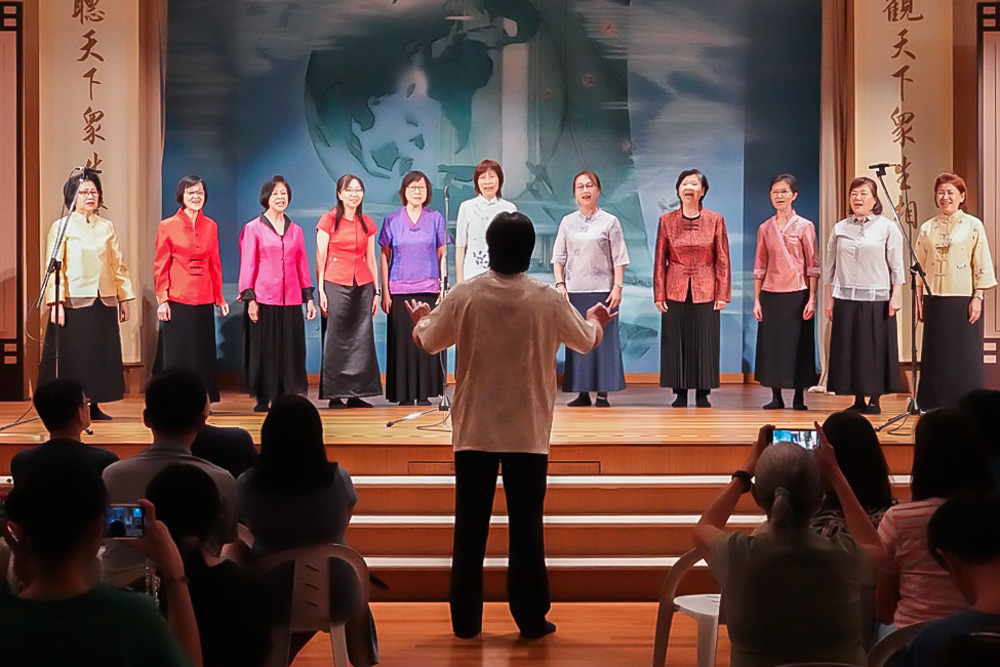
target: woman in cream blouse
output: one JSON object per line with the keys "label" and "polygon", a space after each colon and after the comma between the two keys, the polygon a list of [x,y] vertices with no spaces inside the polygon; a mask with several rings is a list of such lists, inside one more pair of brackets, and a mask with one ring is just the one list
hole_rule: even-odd
{"label": "woman in cream blouse", "polygon": [[962,178],[946,171],[935,180],[935,200],[941,213],[922,224],[916,245],[917,258],[926,274],[931,294],[925,294],[924,282],[918,281],[917,315],[924,323],[922,353],[922,375],[918,390],[918,405],[924,410],[957,405],[964,394],[983,385],[983,340],[984,330],[982,317],[984,290],[996,287],[997,283],[983,222],[960,209],[966,198],[966,184]]}
{"label": "woman in cream blouse", "polygon": [[[78,380],[90,401],[91,420],[108,420],[112,418],[100,410],[99,403],[120,400],[125,390],[119,323],[127,321],[129,314],[128,301],[135,299],[128,269],[125,265],[113,223],[96,213],[103,205],[103,189],[98,175],[88,169],[69,178],[63,189],[66,205],[70,212],[65,234],[55,257],[61,261],[59,300],[55,294],[55,276],[48,282],[45,301],[50,307],[50,319],[46,333],[39,376],[39,383],[58,377]],[[62,220],[57,220],[51,226],[48,237],[48,255],[52,257]],[[58,363],[56,359],[55,327],[60,327]]]}

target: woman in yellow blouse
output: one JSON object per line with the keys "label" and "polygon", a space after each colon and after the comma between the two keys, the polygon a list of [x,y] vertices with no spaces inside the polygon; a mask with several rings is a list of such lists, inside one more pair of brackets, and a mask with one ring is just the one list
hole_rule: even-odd
{"label": "woman in yellow blouse", "polygon": [[924,410],[957,405],[964,394],[983,385],[983,322],[982,317],[984,290],[996,287],[997,283],[983,222],[960,209],[966,198],[966,184],[962,178],[946,171],[935,180],[935,201],[941,212],[921,226],[916,245],[916,255],[926,274],[931,294],[925,295],[923,281],[917,283],[917,316],[924,323],[921,374],[917,398],[919,406]]}
{"label": "woman in yellow blouse", "polygon": [[[62,243],[56,255],[61,262],[59,299],[56,304],[55,276],[48,282],[45,301],[50,307],[50,319],[46,333],[39,376],[40,383],[56,377],[74,379],[81,383],[90,402],[91,420],[107,420],[112,418],[100,410],[99,403],[122,399],[125,390],[119,324],[128,320],[129,311],[128,301],[135,298],[128,270],[125,265],[113,224],[96,213],[103,205],[103,190],[97,173],[86,171],[70,177],[63,189],[66,206],[70,213]],[[51,258],[63,219],[53,222],[48,235],[48,254]],[[61,326],[57,370],[54,330]]]}

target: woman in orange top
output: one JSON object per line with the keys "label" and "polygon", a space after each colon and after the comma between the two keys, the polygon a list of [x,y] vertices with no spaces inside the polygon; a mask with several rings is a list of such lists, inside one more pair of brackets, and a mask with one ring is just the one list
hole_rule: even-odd
{"label": "woman in orange top", "polygon": [[205,384],[212,402],[220,400],[216,367],[216,345],[213,303],[222,317],[228,315],[229,308],[222,294],[222,275],[216,222],[203,214],[202,209],[207,199],[207,186],[199,175],[187,175],[180,180],[176,188],[176,200],[181,207],[176,214],[160,222],[155,241],[154,280],[160,326],[154,373],[173,367],[189,368],[197,372]]}
{"label": "woman in orange top", "polygon": [[377,229],[372,219],[362,213],[364,186],[360,178],[348,173],[337,181],[337,207],[323,215],[317,225],[317,275],[320,292],[320,309],[326,319],[324,334],[320,398],[329,398],[329,408],[373,407],[361,397],[381,395],[382,389],[374,341],[373,320],[381,294],[376,282],[375,236]]}

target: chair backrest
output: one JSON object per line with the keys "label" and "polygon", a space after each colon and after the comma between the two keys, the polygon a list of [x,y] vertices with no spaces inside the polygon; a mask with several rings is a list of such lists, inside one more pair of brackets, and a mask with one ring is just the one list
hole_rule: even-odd
{"label": "chair backrest", "polygon": [[288,550],[273,554],[260,560],[255,567],[256,572],[261,575],[290,561],[294,562],[291,608],[289,626],[290,632],[307,631],[328,631],[331,624],[330,596],[336,596],[337,591],[331,591],[330,560],[344,561],[354,573],[361,595],[354,599],[353,609],[344,611],[355,613],[366,607],[369,598],[367,565],[360,554],[346,546],[334,544],[323,544]]}
{"label": "chair backrest", "polygon": [[868,654],[868,667],[883,667],[892,657],[906,648],[929,621],[925,621],[900,628],[895,630],[877,642]]}
{"label": "chair backrest", "polygon": [[690,569],[702,558],[697,549],[691,549],[679,558],[667,573],[662,584],[657,612],[654,642],[653,667],[661,667],[665,664],[667,647],[673,615],[678,609],[674,602],[680,582]]}

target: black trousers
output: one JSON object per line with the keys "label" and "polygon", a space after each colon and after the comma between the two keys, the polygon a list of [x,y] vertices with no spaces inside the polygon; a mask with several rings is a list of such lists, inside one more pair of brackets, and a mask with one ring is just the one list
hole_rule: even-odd
{"label": "black trousers", "polygon": [[455,452],[455,474],[456,482],[454,539],[450,588],[450,607],[453,631],[460,636],[473,636],[481,631],[483,607],[483,567],[498,470],[501,469],[509,519],[509,562],[507,576],[507,592],[511,613],[519,629],[526,634],[536,634],[542,630],[550,607],[550,599],[544,547],[543,508],[546,490],[548,456],[544,454],[516,453],[498,453],[471,450]]}

